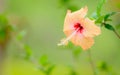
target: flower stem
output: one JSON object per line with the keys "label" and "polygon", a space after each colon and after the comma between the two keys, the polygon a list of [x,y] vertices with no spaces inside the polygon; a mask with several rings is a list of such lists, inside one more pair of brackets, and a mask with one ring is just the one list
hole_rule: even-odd
{"label": "flower stem", "polygon": [[95,65],[92,59],[91,51],[89,49],[88,51],[88,55],[90,64],[93,71],[93,75],[97,75]]}
{"label": "flower stem", "polygon": [[[48,75],[45,68],[40,64],[39,63],[33,56],[32,53],[29,59],[30,62],[35,65],[35,67],[39,69],[45,73],[47,75]],[[16,39],[15,35],[11,34],[14,42],[16,43],[21,50],[25,50],[24,45],[25,44],[21,42]],[[0,75],[1,75],[1,74],[0,73]]]}
{"label": "flower stem", "polygon": [[118,34],[116,30],[112,31],[114,32],[116,36],[120,39],[120,35]]}

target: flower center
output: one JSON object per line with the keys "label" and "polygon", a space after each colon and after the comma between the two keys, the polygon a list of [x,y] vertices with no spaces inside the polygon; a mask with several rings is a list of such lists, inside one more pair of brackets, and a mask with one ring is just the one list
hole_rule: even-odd
{"label": "flower center", "polygon": [[[79,32],[82,33],[84,28],[83,29],[83,25],[82,27],[80,23],[75,23],[77,24],[74,24],[75,31],[76,29],[78,33]],[[79,30],[77,30],[77,29],[78,29]]]}

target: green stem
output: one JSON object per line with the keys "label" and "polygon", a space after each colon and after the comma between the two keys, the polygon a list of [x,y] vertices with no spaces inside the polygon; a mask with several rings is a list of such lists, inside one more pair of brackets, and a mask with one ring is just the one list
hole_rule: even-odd
{"label": "green stem", "polygon": [[[42,71],[47,75],[48,75],[45,68],[41,65],[40,65],[38,61],[34,59],[36,58],[33,57],[33,55],[31,55],[29,61],[30,59],[30,63],[31,62],[38,68]],[[21,50],[25,50],[24,45],[25,44],[17,40],[13,34],[11,34],[13,38],[13,40],[18,46]],[[1,75],[1,74],[0,73],[0,75]]]}
{"label": "green stem", "polygon": [[74,55],[73,58],[74,64],[73,69],[73,73],[74,75],[78,75],[76,69],[77,71],[78,65],[78,60]]}
{"label": "green stem", "polygon": [[0,75],[5,75],[3,73],[4,67],[3,63],[4,64],[5,57],[5,53],[6,53],[4,48],[2,48],[4,47],[0,45]]}
{"label": "green stem", "polygon": [[112,31],[114,32],[116,36],[120,39],[120,35],[118,34],[116,30]]}
{"label": "green stem", "polygon": [[89,61],[91,65],[91,67],[93,71],[93,75],[97,75],[95,65],[92,59],[91,51],[89,49],[88,52]]}
{"label": "green stem", "polygon": [[[120,39],[120,36],[116,30],[114,29],[113,31],[118,38]],[[104,21],[101,25],[101,27],[105,25],[106,21]],[[120,13],[119,11],[118,13]]]}

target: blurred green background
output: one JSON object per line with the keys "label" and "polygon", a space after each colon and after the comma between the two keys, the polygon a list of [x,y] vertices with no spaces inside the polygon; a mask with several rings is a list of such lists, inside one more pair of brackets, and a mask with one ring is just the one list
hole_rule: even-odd
{"label": "blurred green background", "polygon": [[[63,30],[64,16],[65,18],[66,10],[67,10],[64,4],[65,3],[60,2],[63,0],[0,0],[0,9],[1,13],[4,13],[13,18],[13,21],[15,16],[15,21],[20,20],[20,23],[15,27],[18,27],[19,31],[26,31],[27,35],[25,37],[22,42],[25,43],[29,44],[32,49],[35,58],[38,59],[43,55],[47,55],[50,62],[57,65],[52,71],[50,75],[70,75],[70,70],[67,66],[72,65],[76,65],[75,64],[71,50],[69,50],[65,48],[58,48],[57,44],[61,38],[65,37],[65,36],[62,30]],[[111,66],[117,75],[120,75],[120,70],[119,72],[120,66],[120,41],[113,32],[110,31],[104,28],[102,28],[102,34],[99,36],[95,38],[95,42],[94,47],[93,45],[91,49],[92,51],[92,55],[94,62],[98,63],[102,61],[104,61]],[[35,65],[30,62],[25,60],[18,55],[22,52],[21,51],[16,44],[12,42],[14,40],[11,40],[7,48],[7,58],[5,64],[5,75],[45,75],[43,72],[36,69]],[[88,60],[87,52],[86,51],[82,51],[78,58],[77,71],[78,73],[79,71],[79,75],[92,75],[92,70]],[[92,15],[93,12],[96,11],[97,3],[98,5],[99,0],[70,0],[70,5],[74,5],[79,9],[84,6],[88,6],[89,11],[88,12],[88,16]],[[110,11],[120,11],[120,0],[108,0],[107,2],[102,9],[102,13],[104,14]],[[120,14],[116,14],[118,15],[113,16],[113,20],[112,24],[115,25],[120,24]],[[108,75],[103,73],[102,73],[101,75]]]}

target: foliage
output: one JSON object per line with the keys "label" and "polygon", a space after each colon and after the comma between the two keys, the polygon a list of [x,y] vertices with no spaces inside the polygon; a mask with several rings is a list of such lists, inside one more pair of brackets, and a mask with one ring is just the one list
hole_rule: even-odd
{"label": "foliage", "polygon": [[[27,34],[26,30],[23,30],[19,32],[17,32],[17,29],[13,26],[15,25],[10,25],[8,20],[6,16],[3,14],[1,14],[0,17],[0,45],[4,43],[8,38],[10,41],[10,36],[14,39],[16,40],[14,41],[18,46],[19,47],[23,50],[24,50],[25,55],[24,59],[33,64],[35,64],[35,67],[39,67],[36,69],[42,71],[47,75],[50,75],[51,73],[55,68],[57,64],[52,64],[54,63],[49,61],[49,57],[45,54],[42,55],[38,58],[40,59],[35,59],[33,52],[33,50],[30,45],[24,42],[24,44],[22,41],[26,35]],[[109,12],[106,14],[102,14],[102,9],[104,5],[107,1],[108,0],[99,0],[99,2],[96,10],[91,17],[91,19],[95,20],[95,22],[96,24],[109,30],[112,31],[120,38],[119,34],[117,33],[116,28],[120,29],[120,25],[116,25],[116,26],[110,23],[111,21],[112,23],[113,19],[111,17],[119,13],[117,12]],[[74,46],[70,41],[67,46],[58,47],[62,50],[66,50],[70,51],[73,57],[73,59],[79,59],[79,57],[83,51],[82,51],[81,47],[77,46]],[[95,69],[99,71],[100,72],[104,71],[108,74],[106,75],[114,75],[116,74],[112,71],[114,70],[110,65],[109,66],[107,62],[103,61],[99,63]],[[71,0],[60,0],[60,6],[64,8],[63,9],[67,10],[68,9],[73,10],[71,11],[75,11],[79,8],[75,5],[71,4]],[[75,68],[74,70],[74,64],[73,66],[68,68],[70,68],[70,75],[78,75],[77,71],[76,70]],[[92,62],[91,61],[93,61],[91,57],[90,61],[91,64],[93,67],[94,70],[94,67],[93,65],[96,63]],[[13,35],[11,34],[15,32],[15,33],[17,34]],[[75,62],[79,63],[80,62],[75,60]],[[88,56],[90,57],[92,56]],[[67,65],[66,67],[68,67]]]}

